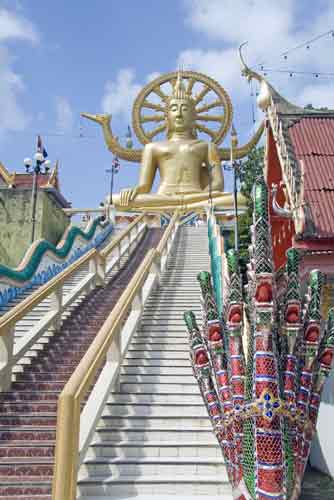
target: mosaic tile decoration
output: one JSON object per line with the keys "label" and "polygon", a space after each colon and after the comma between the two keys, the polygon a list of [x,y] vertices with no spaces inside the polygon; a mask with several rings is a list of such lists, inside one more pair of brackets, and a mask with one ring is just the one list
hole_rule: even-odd
{"label": "mosaic tile decoration", "polygon": [[243,291],[237,254],[231,249],[226,255],[227,273],[223,277],[225,292],[222,306],[216,303],[215,284],[209,272],[200,272],[198,278],[203,300],[203,317],[200,329],[191,310],[184,315],[189,334],[191,360],[195,376],[226,463],[228,475],[233,491],[233,498],[239,500],[297,500],[300,496],[301,485],[310,451],[311,442],[315,432],[321,394],[326,378],[330,372],[334,355],[334,308],[330,309],[325,322],[322,316],[322,299],[323,275],[317,270],[311,272],[307,294],[303,297],[300,289],[298,253],[293,249],[288,250],[285,274],[285,290],[278,294],[274,277],[270,228],[268,220],[268,193],[264,181],[260,177],[254,187],[254,215],[247,290]]}

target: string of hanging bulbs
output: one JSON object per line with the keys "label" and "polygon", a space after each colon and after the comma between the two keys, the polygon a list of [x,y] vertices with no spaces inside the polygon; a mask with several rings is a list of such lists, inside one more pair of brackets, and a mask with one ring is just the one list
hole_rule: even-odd
{"label": "string of hanging bulbs", "polygon": [[[326,37],[329,37],[334,38],[334,29],[331,29],[314,37],[299,44],[277,55],[276,57],[281,58],[285,60],[287,60],[289,55],[294,52],[303,48],[306,48],[306,51],[310,49],[312,44]],[[264,66],[266,62],[261,62],[254,65],[260,68]]]}
{"label": "string of hanging bulbs", "polygon": [[333,78],[334,76],[334,72],[330,72],[308,71],[303,71],[291,69],[278,69],[266,68],[263,66],[260,67],[260,72],[265,76],[270,73],[274,73],[287,74],[291,77],[296,76],[311,76],[317,78]]}

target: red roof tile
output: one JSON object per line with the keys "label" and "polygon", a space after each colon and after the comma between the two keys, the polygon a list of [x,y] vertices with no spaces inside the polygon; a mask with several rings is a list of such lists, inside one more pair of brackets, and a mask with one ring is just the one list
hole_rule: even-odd
{"label": "red roof tile", "polygon": [[320,118],[304,117],[292,126],[289,129],[289,133],[294,146],[296,156],[313,155],[334,155],[334,118],[330,117],[324,118]]}
{"label": "red roof tile", "polygon": [[289,128],[289,134],[296,158],[300,163],[304,177],[304,199],[310,210],[310,214],[315,230],[315,237],[322,238],[334,238],[334,117],[323,118],[309,117],[304,117]]}

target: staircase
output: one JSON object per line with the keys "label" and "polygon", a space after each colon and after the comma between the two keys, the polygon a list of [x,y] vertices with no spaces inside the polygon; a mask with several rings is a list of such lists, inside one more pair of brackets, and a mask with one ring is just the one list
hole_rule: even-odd
{"label": "staircase", "polygon": [[207,227],[180,227],[167,270],[163,276],[161,286],[150,298],[145,307],[141,323],[131,342],[120,376],[119,389],[111,394],[79,474],[78,490],[80,499],[125,498],[137,496],[164,495],[201,496],[206,497],[219,495],[220,500],[232,498],[220,450],[216,443],[189,360],[187,335],[183,320],[183,312],[191,308],[200,318],[201,312],[199,288],[195,279],[199,270],[209,270],[209,261],[207,243]]}
{"label": "staircase", "polygon": [[[57,399],[62,389],[97,333],[149,249],[156,246],[161,237],[161,230],[148,230],[127,264],[122,268],[104,288],[97,288],[84,297],[79,297],[80,304],[75,304],[57,333],[43,336],[25,358],[16,371],[16,379],[9,392],[0,394],[0,497],[10,500],[19,499],[50,500],[56,427]],[[16,327],[16,339],[27,332],[38,319],[39,312],[35,310],[31,316],[19,321]],[[76,276],[66,285],[70,290],[81,276]],[[40,307],[48,307],[47,303],[41,303]]]}

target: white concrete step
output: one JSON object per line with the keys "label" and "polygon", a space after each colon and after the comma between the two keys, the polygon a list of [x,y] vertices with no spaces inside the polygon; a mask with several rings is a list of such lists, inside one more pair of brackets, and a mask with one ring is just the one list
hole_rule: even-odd
{"label": "white concrete step", "polygon": [[144,350],[134,349],[130,348],[126,356],[126,359],[145,359],[149,360],[154,359],[176,359],[189,360],[189,352],[182,350],[166,350],[162,349],[158,350]]}
{"label": "white concrete step", "polygon": [[191,384],[179,384],[147,383],[141,382],[139,386],[137,382],[135,383],[121,383],[120,385],[121,391],[132,393],[150,393],[154,392],[163,394],[177,392],[177,393],[192,394],[200,394],[199,389],[197,383]]}
{"label": "white concrete step", "polygon": [[198,428],[194,427],[190,429],[186,428],[153,428],[155,429],[144,427],[127,427],[121,428],[108,426],[110,427],[97,427],[94,438],[94,442],[98,442],[113,441],[117,442],[126,440],[129,441],[141,441],[144,445],[146,441],[181,442],[183,443],[208,441],[213,443],[217,442],[213,434],[212,429],[200,427]]}
{"label": "white concrete step", "polygon": [[220,447],[216,444],[207,441],[190,443],[174,442],[148,441],[144,443],[140,441],[127,442],[127,441],[116,443],[112,441],[106,441],[102,443],[93,442],[90,451],[89,458],[98,457],[112,457],[127,458],[140,457],[144,458],[161,457],[169,458],[176,457],[180,458],[189,457],[201,457],[204,453],[206,457],[214,457],[220,459],[222,455]]}
{"label": "white concrete step", "polygon": [[117,457],[100,457],[98,458],[86,459],[80,470],[80,476],[83,477],[87,474],[91,477],[95,475],[102,476],[121,477],[122,475],[133,476],[137,476],[156,475],[161,477],[167,475],[195,475],[195,474],[211,476],[215,476],[221,481],[227,481],[226,469],[222,458],[212,457],[203,458],[201,457],[172,457],[168,458],[162,457],[131,457],[127,458]]}
{"label": "white concrete step", "polygon": [[146,358],[148,359],[142,358],[126,358],[123,363],[123,367],[131,366],[146,367],[187,367],[191,367],[189,356],[187,356],[183,359],[167,358],[156,359],[158,358]]}
{"label": "white concrete step", "polygon": [[148,415],[139,416],[135,415],[118,416],[114,415],[103,414],[99,422],[99,429],[103,428],[119,428],[120,430],[124,428],[137,428],[149,430],[164,429],[171,429],[176,430],[181,429],[191,430],[192,428],[211,429],[211,424],[206,414],[202,415],[192,415],[188,416],[182,415]]}
{"label": "white concrete step", "polygon": [[[143,332],[152,333],[162,331],[166,331],[166,339],[170,334],[173,338],[173,332],[186,332],[186,326],[182,315],[177,315],[176,318],[178,318],[180,322],[176,323],[174,318],[173,323],[165,323],[165,329],[164,327],[164,323],[160,322],[151,322],[151,324],[141,323],[138,329],[138,332]],[[168,326],[168,332],[165,330]]]}
{"label": "white concrete step", "polygon": [[133,343],[129,349],[129,353],[133,352],[134,351],[143,351],[147,354],[152,351],[163,351],[164,353],[169,352],[179,352],[188,353],[189,349],[189,347],[188,343],[184,342],[179,347],[176,345],[168,343],[168,344],[161,343],[157,343],[154,345],[150,345],[137,343]]}
{"label": "white concrete step", "polygon": [[169,334],[167,327],[164,329],[162,326],[161,331],[149,332],[151,331],[143,331],[139,330],[134,336],[134,339],[139,340],[146,340],[149,342],[150,339],[154,339],[163,341],[168,340],[169,342],[188,341],[189,337],[187,331],[175,331]]}
{"label": "white concrete step", "polygon": [[97,477],[81,479],[78,484],[78,493],[84,495],[82,498],[80,495],[78,500],[86,499],[88,495],[95,495],[87,499],[92,500],[99,500],[96,495],[101,495],[103,500],[107,497],[110,498],[123,500],[132,498],[138,495],[146,495],[142,499],[149,500],[148,495],[153,495],[152,500],[157,497],[162,500],[162,495],[175,496],[182,500],[184,494],[193,495],[197,498],[207,498],[210,500],[210,495],[219,496],[219,500],[232,500],[231,490],[228,482],[216,477],[200,476],[198,474],[190,475],[173,475],[161,477],[156,475],[140,477],[132,476],[123,476],[118,478],[106,477]]}
{"label": "white concrete step", "polygon": [[122,366],[121,373],[123,375],[134,375],[138,376],[143,375],[147,376],[148,375],[169,375],[182,377],[185,376],[193,376],[193,372],[192,368],[189,363],[189,367],[180,367],[176,368],[175,366],[137,366],[139,365],[131,366]]}
{"label": "white concrete step", "polygon": [[178,346],[188,347],[189,343],[185,332],[179,329],[176,333],[180,333],[180,336],[174,336],[173,333],[175,332],[169,332],[163,335],[166,330],[162,328],[152,331],[148,328],[142,329],[138,332],[141,334],[132,339],[132,346],[135,347],[143,344],[147,346],[151,345],[162,344],[170,345],[171,344]]}
{"label": "white concrete step", "polygon": [[196,405],[186,404],[153,404],[151,403],[147,404],[133,403],[130,405],[127,403],[122,404],[118,403],[107,403],[104,411],[104,415],[125,417],[129,416],[134,417],[157,417],[164,418],[164,416],[169,417],[180,417],[180,415],[189,417],[193,416],[207,418],[207,411],[203,404]]}
{"label": "white concrete step", "polygon": [[120,383],[135,383],[139,384],[143,383],[160,384],[178,384],[197,385],[197,382],[193,374],[185,375],[176,375],[168,373],[167,374],[161,373],[157,374],[144,373],[140,374],[120,374]]}
{"label": "white concrete step", "polygon": [[108,401],[108,403],[125,403],[130,405],[128,406],[139,404],[150,404],[152,405],[157,404],[170,404],[183,405],[187,404],[192,405],[204,405],[200,394],[196,394],[186,395],[182,393],[167,393],[163,394],[155,393],[150,393],[136,394],[121,392],[115,392],[110,394]]}

